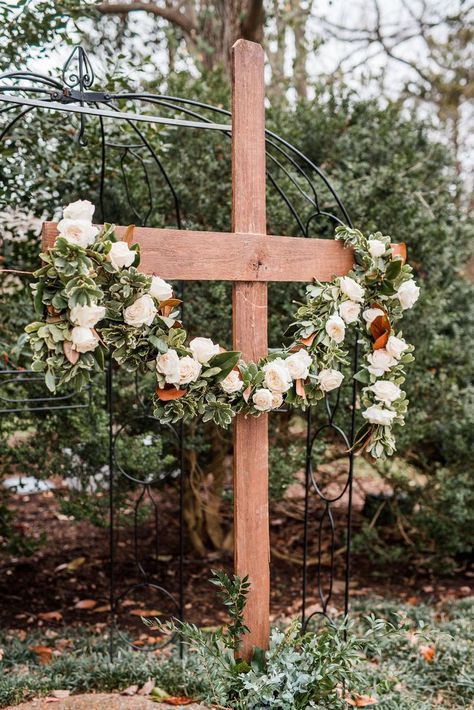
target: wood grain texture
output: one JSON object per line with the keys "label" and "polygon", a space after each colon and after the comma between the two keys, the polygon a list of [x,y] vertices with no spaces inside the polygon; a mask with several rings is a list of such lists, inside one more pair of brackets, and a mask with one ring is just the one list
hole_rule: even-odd
{"label": "wood grain texture", "polygon": [[[202,280],[311,282],[313,278],[323,281],[331,280],[335,276],[346,275],[353,265],[352,249],[344,249],[341,243],[333,240],[246,234],[220,233],[135,227],[133,240],[141,245],[141,271],[150,274],[156,274],[166,279],[191,280]],[[51,248],[58,234],[55,223],[48,222],[43,225],[43,249]],[[118,237],[123,237],[126,227],[119,225],[116,229]]]}
{"label": "wood grain texture", "polygon": [[[245,612],[245,621],[250,631],[244,637],[241,652],[244,658],[250,658],[253,647],[267,648],[269,638],[270,562],[268,497],[268,415],[263,415],[257,419],[238,414],[234,426],[234,552],[236,573],[242,577],[248,574],[251,587]],[[252,254],[250,264],[257,276],[262,269],[262,258],[275,252],[267,247],[266,228],[266,204],[264,82],[264,55],[262,46],[239,39],[233,47],[232,68],[233,75],[232,116],[232,232],[257,236],[247,238]],[[255,360],[267,354],[267,283],[258,283],[255,277],[251,280],[233,283],[233,347],[241,351],[244,359]],[[264,250],[259,251],[259,240]]]}

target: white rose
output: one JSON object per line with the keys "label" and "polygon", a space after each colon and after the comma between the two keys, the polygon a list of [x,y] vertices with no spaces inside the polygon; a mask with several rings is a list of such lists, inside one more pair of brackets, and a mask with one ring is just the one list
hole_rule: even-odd
{"label": "white rose", "polygon": [[389,354],[385,348],[382,348],[374,351],[367,356],[367,359],[369,363],[368,371],[377,377],[381,376],[398,362]]}
{"label": "white rose", "polygon": [[264,385],[273,393],[281,393],[285,392],[290,388],[292,381],[291,376],[285,362],[282,358],[278,358],[265,364],[263,368],[264,376]]}
{"label": "white rose", "polygon": [[379,316],[384,316],[384,311],[379,308],[370,308],[363,311],[363,317],[369,327],[375,319]]}
{"label": "white rose", "polygon": [[196,337],[190,342],[189,347],[195,359],[202,364],[207,364],[212,357],[220,352],[219,345],[214,343],[211,339],[202,337]]}
{"label": "white rose", "polygon": [[398,360],[406,349],[408,348],[408,344],[401,338],[394,336],[389,336],[387,343],[385,347],[388,353],[393,357]]}
{"label": "white rose", "polygon": [[156,368],[157,372],[165,376],[165,381],[170,384],[178,384],[180,381],[180,362],[179,357],[176,351],[170,348],[166,353],[157,356],[156,361]]}
{"label": "white rose", "polygon": [[137,327],[144,325],[150,326],[153,322],[157,313],[157,309],[153,300],[147,293],[137,298],[135,302],[123,310],[123,317],[126,324]]}
{"label": "white rose", "polygon": [[272,392],[268,389],[263,388],[256,391],[253,396],[252,399],[255,408],[259,411],[265,412],[271,410],[273,406],[273,396]]}
{"label": "white rose", "polygon": [[94,205],[89,200],[78,200],[67,205],[63,211],[63,218],[70,220],[77,220],[89,222],[92,222],[92,220],[95,209]]}
{"label": "white rose", "polygon": [[339,280],[340,289],[347,297],[353,301],[360,302],[364,299],[364,290],[355,280],[350,277],[341,277]]}
{"label": "white rose", "polygon": [[300,379],[306,379],[309,374],[309,369],[312,363],[312,358],[304,348],[289,356],[284,362],[290,375],[293,380]]}
{"label": "white rose", "polygon": [[328,392],[337,388],[340,386],[343,380],[343,376],[341,372],[337,370],[333,369],[324,369],[320,371],[317,377],[320,387],[321,391]]}
{"label": "white rose", "polygon": [[376,239],[368,239],[368,246],[370,255],[374,258],[382,256],[386,252],[386,247],[384,243],[380,240]]}
{"label": "white rose", "polygon": [[350,300],[344,302],[340,305],[339,310],[340,315],[345,322],[345,323],[349,324],[356,321],[358,319],[361,307],[360,304]]}
{"label": "white rose", "polygon": [[401,389],[395,384],[389,381],[384,380],[380,380],[367,388],[372,391],[377,399],[387,405],[389,405],[401,396]]}
{"label": "white rose", "polygon": [[91,328],[95,326],[97,322],[104,318],[106,313],[106,308],[103,306],[94,305],[90,306],[85,305],[85,306],[78,305],[70,308],[70,321],[76,325]]}
{"label": "white rose", "polygon": [[404,310],[412,308],[415,303],[418,299],[420,290],[413,279],[411,279],[403,283],[402,283],[395,295],[399,300],[402,308]]}
{"label": "white rose", "polygon": [[72,348],[78,352],[83,353],[94,350],[98,346],[99,342],[98,336],[95,334],[91,328],[80,326],[75,326],[71,332]]}
{"label": "white rose", "polygon": [[130,267],[133,263],[136,257],[136,252],[129,248],[126,242],[123,241],[113,242],[109,252],[106,257],[113,267],[118,270],[125,267]]}
{"label": "white rose", "polygon": [[158,276],[152,276],[151,284],[149,292],[151,296],[159,302],[167,300],[172,298],[173,292],[172,286]]}
{"label": "white rose", "polygon": [[233,369],[220,383],[220,385],[226,394],[231,394],[237,392],[241,390],[244,384],[237,371]]}
{"label": "white rose", "polygon": [[272,409],[277,409],[281,407],[283,403],[283,395],[279,393],[273,393],[272,396]]}
{"label": "white rose", "polygon": [[60,236],[67,240],[70,243],[85,248],[93,244],[98,233],[99,233],[99,229],[95,227],[89,222],[81,220],[62,219],[58,224],[57,228]]}
{"label": "white rose", "polygon": [[384,409],[376,405],[372,405],[362,412],[362,416],[370,422],[370,423],[383,426],[387,426],[391,424],[393,420],[396,416],[396,413],[392,411]]}
{"label": "white rose", "polygon": [[197,380],[200,374],[202,367],[202,365],[193,358],[189,356],[183,356],[179,361],[179,371],[180,375],[179,384],[188,384]]}
{"label": "white rose", "polygon": [[338,344],[344,341],[345,333],[345,325],[343,319],[337,315],[332,315],[328,320],[325,325],[325,329],[328,335]]}

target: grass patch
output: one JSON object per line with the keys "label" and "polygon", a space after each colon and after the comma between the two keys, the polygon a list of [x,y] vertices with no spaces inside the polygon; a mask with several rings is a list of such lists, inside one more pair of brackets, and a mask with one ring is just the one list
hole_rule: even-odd
{"label": "grass patch", "polygon": [[[376,616],[394,620],[398,614],[410,624],[408,633],[386,638],[379,655],[366,659],[363,692],[377,697],[377,710],[430,710],[466,708],[474,708],[474,597],[434,607],[401,605],[394,602],[379,602],[372,599],[354,603],[354,614],[372,613]],[[21,641],[14,632],[0,634],[0,646],[3,650],[3,658],[0,664],[0,707],[13,705],[36,696],[45,695],[56,689],[66,689],[73,693],[121,690],[132,684],[142,685],[150,678],[171,694],[199,697],[201,685],[200,669],[191,654],[182,662],[176,653],[157,655],[133,651],[125,646],[120,647],[113,662],[108,658],[108,637],[74,629],[65,628],[56,630],[57,636],[52,637],[51,632],[33,633]],[[64,647],[64,639],[68,640],[69,646],[53,655],[50,663],[41,666],[37,654],[29,648],[41,644],[53,649]],[[425,660],[433,653],[426,649],[434,649],[433,660]]]}

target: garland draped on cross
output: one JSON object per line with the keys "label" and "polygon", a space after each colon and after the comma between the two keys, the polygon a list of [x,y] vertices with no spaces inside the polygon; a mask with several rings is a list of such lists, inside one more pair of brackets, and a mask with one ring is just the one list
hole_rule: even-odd
{"label": "garland draped on cross", "polygon": [[105,355],[130,369],[156,372],[157,384],[154,396],[154,415],[162,422],[186,421],[198,417],[226,428],[237,413],[255,416],[288,405],[304,410],[343,384],[341,368],[348,363],[347,332],[357,333],[363,349],[361,368],[354,378],[363,384],[361,402],[364,425],[359,431],[355,441],[378,459],[395,451],[394,424],[403,424],[408,401],[401,387],[405,379],[405,366],[413,360],[413,346],[406,343],[397,327],[404,310],[411,308],[420,294],[402,249],[392,246],[390,238],[378,232],[366,238],[359,230],[341,226],[336,229],[336,238],[355,250],[353,271],[328,283],[315,282],[306,287],[306,301],[298,305],[294,320],[287,332],[291,340],[290,345],[255,362],[244,362],[239,353],[226,351],[207,337],[197,337],[190,341],[179,319],[180,300],[174,298],[172,287],[158,276],[148,276],[138,271],[140,259],[139,244],[133,244],[133,227],[129,227],[124,241],[117,241],[113,225],[106,224],[101,230],[92,224],[94,208],[89,201],[80,200],[65,207],[54,246],[40,256],[44,264],[35,274],[38,280],[32,287],[38,320],[26,326],[33,354],[32,370],[44,373],[47,387],[52,391],[67,384],[79,389],[88,383],[92,373],[105,370]]}

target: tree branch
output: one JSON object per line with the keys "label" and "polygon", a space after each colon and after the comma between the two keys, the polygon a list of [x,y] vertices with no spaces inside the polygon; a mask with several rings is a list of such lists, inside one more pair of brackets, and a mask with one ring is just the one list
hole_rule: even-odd
{"label": "tree branch", "polygon": [[143,11],[164,19],[177,26],[187,34],[192,35],[198,29],[193,21],[176,7],[162,7],[150,2],[135,0],[119,2],[107,2],[107,0],[99,4],[97,8],[100,13],[105,14],[129,14],[133,12]]}

